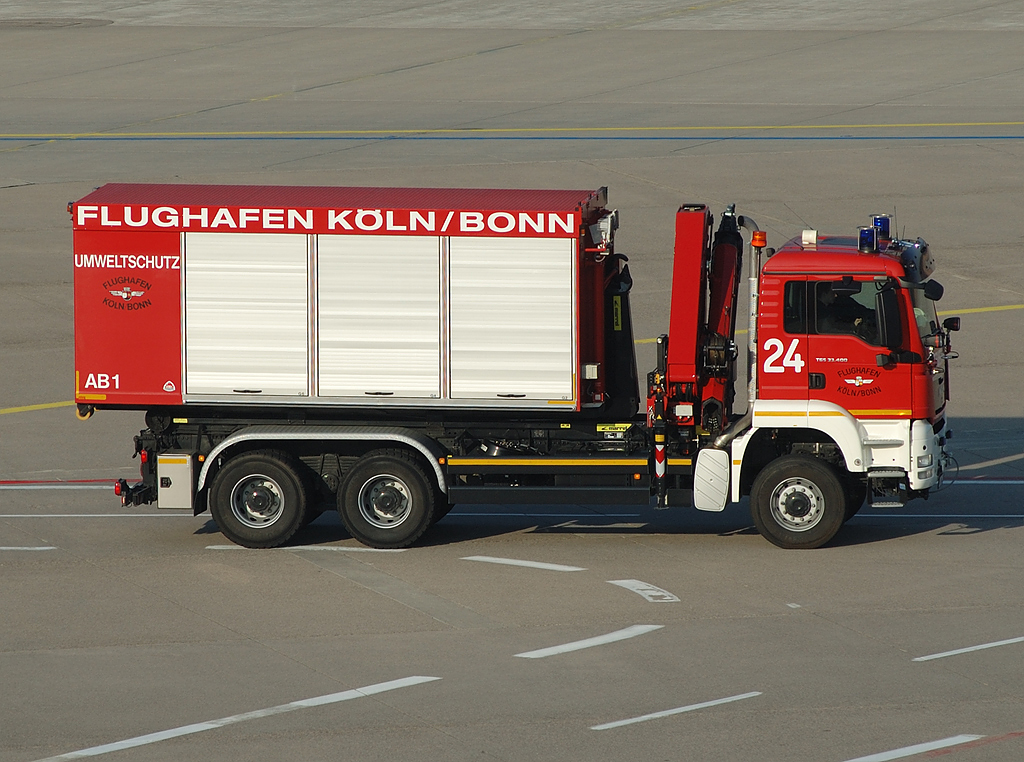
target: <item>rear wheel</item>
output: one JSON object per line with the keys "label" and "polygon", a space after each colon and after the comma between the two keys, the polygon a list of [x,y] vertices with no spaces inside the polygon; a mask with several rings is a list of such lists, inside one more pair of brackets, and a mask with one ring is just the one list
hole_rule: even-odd
{"label": "rear wheel", "polygon": [[257,451],[242,454],[228,461],[216,474],[210,489],[210,506],[211,514],[224,535],[236,544],[253,548],[266,548],[279,546],[291,538],[304,522],[307,510],[307,492],[301,475],[300,464],[286,453],[277,451]]}
{"label": "rear wheel", "polygon": [[773,544],[786,549],[807,549],[819,547],[832,539],[844,522],[846,515],[846,497],[845,486],[837,470],[827,463],[808,456],[787,455],[770,462],[758,475],[752,486],[750,501],[752,517],[759,532]]}
{"label": "rear wheel", "polygon": [[419,538],[432,523],[435,507],[435,487],[416,457],[402,450],[377,450],[369,453],[359,460],[347,473],[338,494],[338,509],[345,526],[354,538],[369,546],[379,548],[400,548],[409,546]]}

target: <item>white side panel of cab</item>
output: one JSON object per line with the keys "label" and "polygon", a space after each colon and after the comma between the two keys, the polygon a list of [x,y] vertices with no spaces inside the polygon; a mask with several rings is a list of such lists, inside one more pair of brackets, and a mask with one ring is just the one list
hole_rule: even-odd
{"label": "white side panel of cab", "polygon": [[318,239],[319,349],[319,395],[381,401],[397,398],[439,398],[441,394],[441,358],[440,239],[436,237],[319,235]]}
{"label": "white side panel of cab", "polygon": [[299,396],[308,394],[309,341],[308,336],[308,239],[306,235],[239,233],[186,233],[184,249],[185,373],[185,394],[257,398],[265,396]]}
{"label": "white side panel of cab", "polygon": [[574,271],[574,241],[569,239],[513,239],[478,237],[450,239],[449,259],[451,398],[498,401],[514,399],[568,401],[574,399]]}

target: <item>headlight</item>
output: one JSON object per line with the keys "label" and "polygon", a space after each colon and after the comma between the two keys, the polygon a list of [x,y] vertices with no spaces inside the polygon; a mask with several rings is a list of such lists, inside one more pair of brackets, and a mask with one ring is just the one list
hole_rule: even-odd
{"label": "headlight", "polygon": [[925,468],[931,466],[933,463],[933,454],[926,454],[928,455],[918,456],[917,459],[917,468]]}

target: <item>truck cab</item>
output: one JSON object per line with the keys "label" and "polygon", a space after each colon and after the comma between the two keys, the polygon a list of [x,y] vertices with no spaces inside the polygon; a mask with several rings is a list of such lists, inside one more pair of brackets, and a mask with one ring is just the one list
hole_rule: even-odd
{"label": "truck cab", "polygon": [[[754,521],[769,540],[784,547],[815,547],[830,538],[866,501],[875,508],[900,507],[909,499],[926,496],[941,481],[946,441],[947,362],[952,356],[948,333],[959,328],[958,317],[940,324],[935,305],[943,290],[931,277],[935,264],[926,242],[879,239],[877,230],[868,237],[822,236],[810,230],[770,253],[760,271],[755,336],[755,397],[750,401],[749,428],[727,443],[731,449],[733,499],[749,493]],[[827,511],[825,482],[842,493],[843,511]]]}

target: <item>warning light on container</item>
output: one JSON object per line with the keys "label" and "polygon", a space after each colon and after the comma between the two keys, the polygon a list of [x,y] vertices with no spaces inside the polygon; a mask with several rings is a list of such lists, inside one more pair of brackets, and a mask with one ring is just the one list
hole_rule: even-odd
{"label": "warning light on container", "polygon": [[140,459],[143,464],[148,463],[149,457],[147,450],[144,449],[140,451]]}
{"label": "warning light on container", "polygon": [[752,233],[751,246],[758,248],[762,248],[766,246],[767,240],[765,231],[757,230]]}

